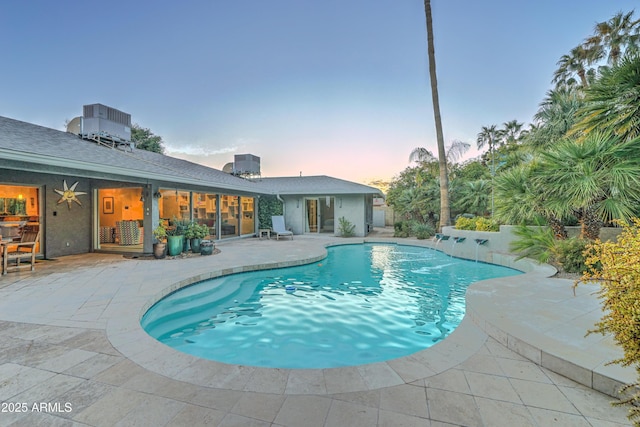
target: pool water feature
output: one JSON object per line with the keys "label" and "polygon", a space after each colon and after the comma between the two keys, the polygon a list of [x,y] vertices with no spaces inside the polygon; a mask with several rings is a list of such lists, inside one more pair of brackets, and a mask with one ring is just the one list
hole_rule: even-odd
{"label": "pool water feature", "polygon": [[429,347],[445,338],[459,325],[465,313],[465,291],[470,284],[479,280],[521,274],[518,270],[450,257],[439,252],[416,246],[385,244],[360,244],[329,247],[327,258],[315,263],[302,266],[235,274],[206,281],[182,289],[162,299],[147,311],[141,321],[143,327],[151,336],[180,351],[200,357],[226,363],[262,367],[300,369],[316,369],[358,365],[383,361],[405,356]]}

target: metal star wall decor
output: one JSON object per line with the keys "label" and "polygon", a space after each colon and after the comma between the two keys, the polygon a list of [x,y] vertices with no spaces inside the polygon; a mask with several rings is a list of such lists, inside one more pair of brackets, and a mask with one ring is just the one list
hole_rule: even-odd
{"label": "metal star wall decor", "polygon": [[77,198],[78,195],[84,195],[88,193],[84,192],[76,192],[75,189],[79,182],[74,183],[70,188],[67,185],[66,180],[63,180],[63,190],[54,189],[55,192],[62,196],[60,200],[56,204],[60,204],[66,201],[68,205],[70,211],[72,201],[77,203],[78,205],[82,206],[81,202]]}

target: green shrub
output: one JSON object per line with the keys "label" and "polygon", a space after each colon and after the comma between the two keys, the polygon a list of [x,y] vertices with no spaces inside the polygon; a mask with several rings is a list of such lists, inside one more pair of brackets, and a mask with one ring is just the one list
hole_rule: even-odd
{"label": "green shrub", "polygon": [[585,263],[585,257],[584,253],[588,242],[577,237],[564,240],[556,240],[553,250],[554,256],[554,260],[560,264],[565,272],[572,273],[582,273],[586,271],[587,267]]}
{"label": "green shrub", "polygon": [[[624,224],[624,229],[615,242],[606,242],[596,241],[588,246],[585,252],[587,256],[586,263],[588,269],[580,279],[585,282],[600,282],[599,296],[603,301],[602,309],[605,314],[593,332],[613,335],[615,341],[623,350],[623,358],[609,362],[634,367],[638,376],[640,376],[640,306],[640,285],[640,219],[635,219],[633,224]],[[618,404],[630,406],[628,418],[640,427],[640,379],[636,378],[635,382],[626,386],[621,392],[627,393]]]}
{"label": "green shrub", "polygon": [[355,231],[355,225],[353,224],[348,220],[344,217],[340,217],[338,221],[339,222],[339,226],[338,228],[340,236],[345,237],[353,237],[355,234],[354,229]]}
{"label": "green shrub", "polygon": [[576,237],[563,240],[559,240],[555,238],[553,231],[550,227],[542,226],[533,227],[524,225],[519,225],[513,232],[519,238],[511,243],[511,250],[519,254],[519,258],[531,258],[542,263],[554,263],[562,270],[569,273],[581,273],[587,270],[584,253],[587,246],[588,242],[582,239]]}
{"label": "green shrub", "polygon": [[495,232],[499,231],[499,224],[495,220],[488,218],[480,217],[476,217],[475,228],[476,231],[490,231]]}
{"label": "green shrub", "polygon": [[520,225],[514,229],[513,233],[519,238],[512,242],[510,246],[511,251],[519,254],[518,259],[525,258],[531,258],[541,263],[546,263],[551,261],[553,257],[555,245],[555,240],[553,232],[550,227],[531,227],[524,225]]}
{"label": "green shrub", "polygon": [[403,220],[405,221],[398,221],[394,223],[394,237],[400,237],[405,238],[410,236],[411,230],[411,221]]}
{"label": "green shrub", "polygon": [[474,218],[469,218],[462,216],[461,216],[456,220],[455,227],[456,229],[461,230],[476,230],[476,219]]}
{"label": "green shrub", "polygon": [[434,235],[435,231],[433,227],[429,224],[423,223],[415,223],[411,228],[411,233],[417,237],[417,239],[426,239]]}
{"label": "green shrub", "polygon": [[461,216],[456,219],[455,228],[459,230],[486,231],[490,231],[495,232],[499,231],[499,223],[494,220],[490,218],[480,217],[476,217],[470,218],[467,216]]}
{"label": "green shrub", "polygon": [[283,215],[283,204],[274,196],[261,196],[258,200],[258,214],[259,228],[264,229],[268,229],[272,227],[271,217],[278,215]]}

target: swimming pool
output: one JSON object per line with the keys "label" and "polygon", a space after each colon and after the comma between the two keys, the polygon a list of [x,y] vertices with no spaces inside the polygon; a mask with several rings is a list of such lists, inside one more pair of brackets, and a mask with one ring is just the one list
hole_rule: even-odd
{"label": "swimming pool", "polygon": [[235,274],[202,282],[180,290],[162,299],[147,311],[141,321],[143,328],[156,339],[180,351],[204,358],[234,364],[273,368],[316,369],[366,364],[402,357],[427,348],[445,338],[458,326],[465,313],[465,293],[468,285],[479,280],[521,274],[519,271],[499,266],[453,258],[428,248],[388,244],[360,244],[329,247],[327,258],[319,262],[302,266]]}

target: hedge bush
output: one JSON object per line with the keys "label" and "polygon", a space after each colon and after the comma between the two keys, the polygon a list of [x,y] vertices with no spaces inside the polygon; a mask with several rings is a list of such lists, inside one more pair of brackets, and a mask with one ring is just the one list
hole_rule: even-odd
{"label": "hedge bush", "polygon": [[586,240],[575,237],[562,240],[555,240],[555,244],[553,250],[554,256],[554,260],[560,264],[565,272],[572,273],[582,273],[587,270],[587,266],[585,262],[585,257],[584,252],[588,244]]}
{"label": "hedge bush", "polygon": [[412,222],[407,220],[402,220],[404,221],[398,221],[394,223],[394,237],[399,237],[404,238],[409,237],[411,230]]}
{"label": "hedge bush", "polygon": [[475,230],[476,228],[476,222],[475,218],[469,218],[461,216],[459,217],[458,217],[455,223],[455,228],[459,230]]}
{"label": "hedge bush", "polygon": [[582,275],[581,282],[596,281],[600,284],[599,296],[603,302],[602,310],[605,314],[592,332],[604,334],[609,333],[613,335],[615,341],[623,349],[623,358],[609,362],[627,366],[633,366],[638,376],[635,382],[626,386],[622,391],[624,398],[616,404],[629,406],[629,418],[636,426],[640,426],[640,219],[634,219],[632,224],[623,224],[623,230],[616,242],[603,242],[598,240],[586,247],[586,263],[588,270]]}
{"label": "hedge bush", "polygon": [[463,216],[461,216],[456,219],[455,228],[459,230],[486,231],[499,231],[499,224],[492,219],[483,217],[476,217],[470,218]]}
{"label": "hedge bush", "polygon": [[412,234],[416,236],[420,240],[429,238],[435,234],[435,230],[431,225],[424,223],[417,223],[412,226],[411,230]]}

